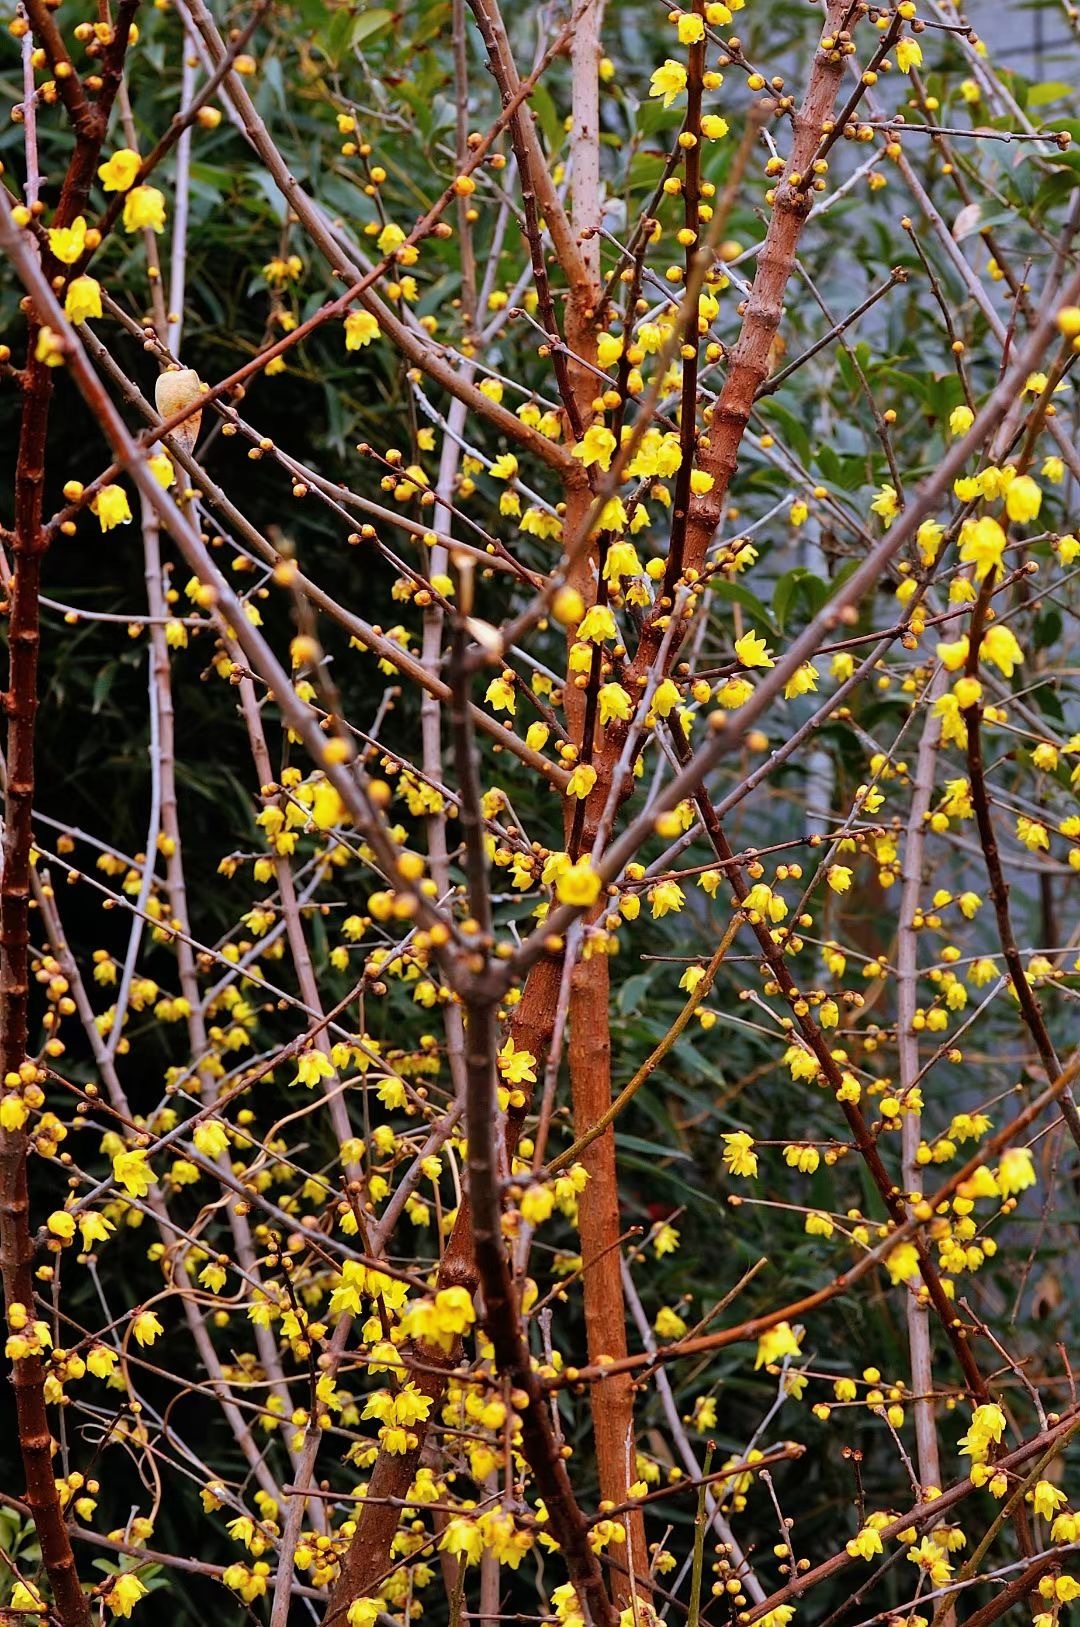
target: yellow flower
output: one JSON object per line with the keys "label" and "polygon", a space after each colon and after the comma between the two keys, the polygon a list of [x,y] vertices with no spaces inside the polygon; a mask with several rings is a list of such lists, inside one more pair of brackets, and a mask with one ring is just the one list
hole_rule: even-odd
{"label": "yellow flower", "polygon": [[997,1184],[1002,1196],[1006,1197],[1023,1190],[1035,1184],[1037,1178],[1035,1173],[1032,1152],[1027,1148],[1010,1148],[1003,1154],[997,1173]]}
{"label": "yellow flower", "polygon": [[512,1084],[536,1083],[536,1058],[527,1050],[516,1050],[513,1039],[508,1037],[498,1054],[497,1062],[500,1075]]}
{"label": "yellow flower", "polygon": [[84,253],[87,228],[85,218],[80,214],[74,219],[69,227],[52,227],[47,232],[50,250],[55,259],[66,265],[74,264]]}
{"label": "yellow flower", "polygon": [[846,1551],[851,1558],[861,1558],[866,1561],[884,1552],[879,1531],[870,1525],[864,1525],[855,1537],[846,1543]]}
{"label": "yellow flower", "polygon": [[678,912],[684,907],[685,895],[678,883],[669,880],[658,883],[649,890],[648,895],[654,918],[660,918],[671,912]]}
{"label": "yellow flower", "polygon": [[605,605],[593,605],[581,621],[577,631],[578,641],[598,643],[616,637],[617,627],[612,611]]}
{"label": "yellow flower", "polygon": [[913,68],[921,65],[923,61],[921,47],[916,40],[904,38],[896,42],[896,49],[897,65],[902,73],[909,74]]}
{"label": "yellow flower", "polygon": [[42,326],[38,333],[34,354],[36,361],[42,362],[50,368],[64,365],[63,339],[47,326]]}
{"label": "yellow flower", "polygon": [[602,424],[593,424],[586,431],[582,440],[573,449],[573,455],[580,460],[585,468],[596,464],[604,473],[610,468],[611,460],[617,445],[616,439],[612,431]]}
{"label": "yellow flower", "polygon": [[140,155],[129,148],[120,148],[110,158],[98,168],[97,174],[105,191],[111,192],[115,191],[126,192],[132,187],[141,165]]}
{"label": "yellow flower", "polygon": [[884,1262],[892,1283],[896,1286],[906,1282],[918,1274],[919,1268],[918,1254],[914,1244],[908,1240],[896,1245],[885,1258]]}
{"label": "yellow flower", "polygon": [[690,473],[690,486],[693,494],[699,496],[707,494],[715,485],[714,477],[704,470],[696,469]]}
{"label": "yellow flower", "polygon": [[605,333],[599,336],[597,343],[597,363],[602,370],[607,370],[614,366],[621,356],[624,348],[624,341],[622,337]]}
{"label": "yellow flower", "polygon": [[755,1177],[758,1172],[758,1160],[754,1148],[753,1138],[744,1130],[725,1134],[721,1137],[725,1144],[721,1159],[733,1175],[745,1178]]}
{"label": "yellow flower", "polygon": [[83,1250],[88,1252],[96,1242],[105,1242],[115,1229],[114,1223],[96,1211],[88,1211],[80,1216],[78,1220]]}
{"label": "yellow flower", "polygon": [[94,278],[84,275],[72,280],[69,284],[65,296],[64,311],[69,321],[76,324],[84,322],[91,317],[98,318],[103,316],[100,285]]}
{"label": "yellow flower", "polygon": [[933,563],[936,557],[946,530],[937,520],[929,519],[922,522],[916,533],[916,542],[922,562],[927,565]]}
{"label": "yellow flower", "polygon": [[567,784],[566,791],[567,796],[583,800],[587,798],[596,782],[597,772],[593,766],[588,764],[582,764],[575,767]]}
{"label": "yellow flower", "polygon": [[759,1338],[755,1370],[782,1359],[786,1356],[796,1356],[800,1353],[799,1338],[786,1320],[780,1322],[762,1334]]}
{"label": "yellow flower", "polygon": [[662,1339],[679,1339],[687,1332],[687,1323],[670,1306],[663,1306],[658,1312],[653,1325],[656,1332]]}
{"label": "yellow flower", "polygon": [[1018,642],[1010,629],[1000,624],[994,623],[984,633],[979,657],[987,660],[998,667],[1005,677],[1011,677],[1015,669],[1023,660],[1023,654]]}
{"label": "yellow flower", "polygon": [[378,336],[379,328],[376,319],[366,310],[350,312],[345,319],[345,345],[347,350],[354,351],[361,349]]}
{"label": "yellow flower", "polygon": [[348,1608],[346,1619],[349,1627],[373,1627],[379,1614],[384,1608],[383,1599],[365,1596],[352,1601]]}
{"label": "yellow flower", "polygon": [[736,656],[744,667],[751,668],[757,667],[768,668],[774,664],[765,639],[751,631],[744,634],[735,641],[734,648]]}
{"label": "yellow flower", "polygon": [[809,660],[799,666],[785,684],[783,693],[786,699],[797,698],[804,694],[816,691],[819,674],[818,670]]}
{"label": "yellow flower", "polygon": [[1016,834],[1021,843],[1033,852],[1040,850],[1049,851],[1049,838],[1047,830],[1043,824],[1021,814],[1016,821]]}
{"label": "yellow flower", "polygon": [[143,1197],[153,1184],[154,1176],[147,1162],[147,1153],[144,1149],[124,1150],[113,1156],[113,1177],[131,1197]]}
{"label": "yellow flower", "polygon": [[684,12],[678,17],[677,32],[680,44],[688,46],[698,43],[704,39],[705,35],[704,18],[692,13]]}
{"label": "yellow flower", "polygon": [[91,1347],[87,1354],[86,1364],[89,1371],[97,1378],[106,1379],[110,1377],[115,1368],[118,1358],[118,1354],[114,1349],[101,1345]]}
{"label": "yellow flower", "polygon": [[152,1345],[164,1330],[156,1314],[151,1311],[144,1311],[137,1316],[132,1325],[132,1332],[133,1336],[140,1346],[145,1347]]}
{"label": "yellow flower", "polygon": [[[448,1521],[439,1543],[439,1549],[464,1560],[466,1565],[478,1563],[484,1551],[483,1533],[478,1524],[468,1518],[455,1516]],[[355,1601],[349,1612],[350,1627],[353,1627],[352,1611],[356,1603],[370,1602],[376,1605],[376,1615],[382,1608],[382,1600]],[[355,1627],[368,1627],[358,1619]]]}
{"label": "yellow flower", "polygon": [[175,482],[175,473],[171,458],[167,453],[161,451],[148,459],[148,466],[159,484],[165,489],[169,489]]}
{"label": "yellow flower", "polygon": [[116,1576],[110,1588],[104,1596],[104,1600],[114,1614],[126,1618],[130,1617],[132,1609],[149,1591],[134,1572],[125,1572]]}
{"label": "yellow flower", "polygon": [[709,140],[723,139],[729,132],[728,121],[720,115],[712,114],[705,114],[701,120],[702,134]]}
{"label": "yellow flower", "polygon": [[661,98],[665,108],[670,107],[678,95],[685,89],[687,82],[687,71],[684,65],[669,58],[652,73],[649,96]]}
{"label": "yellow flower", "polygon": [[949,430],[955,436],[961,436],[969,430],[974,421],[974,414],[968,406],[962,405],[953,409],[949,418]]}
{"label": "yellow flower", "polygon": [[1006,540],[1005,534],[997,520],[987,516],[980,519],[966,521],[961,532],[960,558],[962,563],[974,564],[976,581],[982,581],[991,571],[1000,568]]}
{"label": "yellow flower", "polygon": [[943,1586],[951,1577],[952,1569],[944,1552],[931,1537],[927,1536],[917,1545],[911,1546],[906,1556],[909,1561],[919,1566],[924,1570],[935,1587]]}
{"label": "yellow flower", "polygon": [[603,575],[605,580],[619,586],[623,577],[640,577],[642,567],[637,551],[632,543],[625,541],[616,541],[609,547],[604,564]]}
{"label": "yellow flower", "polygon": [[850,889],[852,877],[852,870],[848,867],[840,865],[831,865],[826,873],[826,879],[831,890],[837,893],[844,893]]}
{"label": "yellow flower", "polygon": [[387,222],[383,227],[377,238],[377,245],[381,254],[385,257],[393,254],[405,244],[407,235],[401,227],[393,222]]}
{"label": "yellow flower", "polygon": [[614,719],[626,721],[632,716],[633,704],[627,691],[616,681],[601,686],[598,692],[599,712],[601,726],[605,726]]}
{"label": "yellow flower", "polygon": [[1042,500],[1042,491],[1035,481],[1029,475],[1018,475],[1009,485],[1005,498],[1006,511],[1010,520],[1016,523],[1027,523],[1038,516]]}
{"label": "yellow flower", "polygon": [[889,484],[884,484],[876,494],[870,505],[871,511],[881,517],[885,530],[890,527],[899,511],[899,502],[898,495],[894,487]]}
{"label": "yellow flower", "polygon": [[75,1218],[67,1210],[59,1210],[51,1213],[48,1217],[46,1223],[47,1230],[55,1237],[66,1243],[71,1241],[74,1237],[76,1227]]}
{"label": "yellow flower", "polygon": [[300,1083],[312,1089],[320,1080],[333,1076],[334,1070],[332,1061],[321,1051],[313,1047],[297,1056],[297,1071],[290,1083],[294,1085]]}
{"label": "yellow flower", "polygon": [[661,717],[666,718],[680,701],[681,697],[678,687],[672,679],[666,677],[657,687],[653,694],[650,705],[652,711]]}
{"label": "yellow flower", "polygon": [[960,670],[964,665],[969,654],[970,644],[967,634],[954,641],[942,641],[938,643],[936,651],[937,656],[947,671],[952,672]]}
{"label": "yellow flower", "polygon": [[1036,1513],[1045,1519],[1051,1518],[1066,1501],[1066,1494],[1047,1480],[1039,1480],[1028,1495]]}
{"label": "yellow flower", "polygon": [[514,716],[516,710],[516,695],[513,685],[504,676],[500,675],[492,680],[485,693],[485,699],[496,711],[503,710]]}
{"label": "yellow flower", "polygon": [[163,231],[165,223],[165,196],[156,188],[144,184],[130,190],[125,199],[123,218],[124,229],[130,234],[146,228],[158,233]]}
{"label": "yellow flower", "polygon": [[985,1462],[990,1446],[1001,1442],[1006,1421],[1003,1411],[997,1404],[988,1403],[976,1407],[968,1432],[957,1444],[962,1455],[968,1455],[976,1462]]}
{"label": "yellow flower", "polygon": [[592,867],[591,858],[585,854],[576,864],[562,871],[556,879],[555,890],[559,902],[580,907],[586,907],[594,903],[601,891],[601,880]]}

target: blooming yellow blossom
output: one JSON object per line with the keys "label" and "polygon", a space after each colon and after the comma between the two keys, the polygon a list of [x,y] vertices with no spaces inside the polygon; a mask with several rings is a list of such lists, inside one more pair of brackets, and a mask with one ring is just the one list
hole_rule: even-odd
{"label": "blooming yellow blossom", "polygon": [[1024,658],[1019,644],[1010,628],[995,622],[984,633],[980,651],[980,658],[988,661],[999,669],[1007,679],[1011,677],[1017,665],[1021,664]]}
{"label": "blooming yellow blossom", "polygon": [[131,1197],[143,1197],[150,1189],[154,1180],[154,1175],[147,1161],[147,1152],[143,1149],[124,1150],[113,1156],[113,1177]]}
{"label": "blooming yellow blossom", "polygon": [[648,896],[654,918],[660,918],[671,912],[678,912],[684,907],[685,895],[679,884],[672,880],[666,880],[658,883],[649,889]]}
{"label": "blooming yellow blossom", "polygon": [[128,1619],[135,1604],[148,1594],[149,1590],[134,1572],[127,1571],[115,1576],[110,1587],[104,1596],[104,1601],[115,1615]]}
{"label": "blooming yellow blossom", "polygon": [[141,159],[138,153],[129,148],[122,148],[114,152],[108,160],[98,168],[97,174],[104,190],[108,192],[116,191],[126,192],[132,187],[141,165]]}
{"label": "blooming yellow blossom", "polygon": [[687,87],[687,70],[683,64],[669,58],[652,73],[650,84],[650,96],[660,98],[664,107],[670,107],[678,95]]}
{"label": "blooming yellow blossom", "polygon": [[1033,1156],[1029,1148],[1014,1147],[1006,1150],[1001,1159],[996,1176],[997,1184],[1002,1196],[1006,1197],[1023,1190],[1035,1184],[1037,1179],[1034,1167]]}
{"label": "blooming yellow blossom", "polygon": [[759,667],[768,668],[775,664],[764,638],[751,631],[744,634],[734,642],[735,654],[743,666],[749,668]]}
{"label": "blooming yellow blossom", "polygon": [[965,521],[961,531],[960,559],[964,563],[974,564],[976,580],[981,581],[991,572],[1000,568],[1006,541],[1005,534],[997,520],[985,515],[982,519]]}
{"label": "blooming yellow blossom", "polygon": [[65,295],[64,310],[69,321],[75,324],[84,322],[90,318],[102,318],[101,285],[92,277],[84,275],[72,280],[69,284]]}
{"label": "blooming yellow blossom", "polygon": [[517,1049],[512,1038],[508,1037],[498,1054],[497,1063],[500,1075],[511,1084],[536,1083],[536,1057],[526,1049]]}
{"label": "blooming yellow blossom", "polygon": [[800,1352],[799,1337],[787,1320],[778,1323],[760,1336],[755,1364],[755,1371],[765,1365],[780,1361],[786,1356],[797,1356]]}
{"label": "blooming yellow blossom", "polygon": [[159,234],[165,228],[165,197],[157,188],[141,184],[126,194],[123,215],[123,228],[131,234],[145,228]]}
{"label": "blooming yellow blossom", "polygon": [[590,856],[585,854],[576,864],[562,871],[558,876],[555,883],[556,896],[561,903],[585,908],[595,902],[601,891],[600,878],[593,869]]}
{"label": "blooming yellow blossom", "polygon": [[610,468],[611,460],[617,445],[616,439],[612,431],[602,424],[593,424],[586,430],[582,440],[573,447],[573,455],[580,460],[585,467],[595,465],[605,472]]}
{"label": "blooming yellow blossom", "polygon": [[732,1174],[740,1177],[749,1178],[756,1176],[758,1172],[758,1160],[754,1150],[754,1140],[745,1130],[723,1134],[722,1138],[725,1144],[722,1156],[723,1162]]}
{"label": "blooming yellow blossom", "polygon": [[870,505],[871,511],[876,514],[882,519],[884,528],[889,529],[899,512],[900,505],[896,489],[891,484],[884,484],[878,491]]}
{"label": "blooming yellow blossom", "polygon": [[597,776],[597,770],[590,764],[579,764],[574,769],[570,776],[566,789],[567,796],[583,800],[589,796],[596,782]]}
{"label": "blooming yellow blossom", "polygon": [[1040,488],[1033,478],[1027,475],[1018,475],[1010,483],[1005,495],[1005,504],[1008,517],[1016,523],[1026,523],[1037,517],[1041,507],[1042,493]]}
{"label": "blooming yellow blossom", "polygon": [[364,347],[378,336],[379,328],[376,319],[366,310],[348,312],[344,322],[345,346],[348,351],[356,351]]}
{"label": "blooming yellow blossom", "polygon": [[133,1336],[140,1346],[145,1347],[152,1345],[164,1330],[160,1321],[153,1311],[144,1311],[134,1318],[132,1325],[132,1332]]}
{"label": "blooming yellow blossom", "polygon": [[56,260],[67,265],[74,264],[82,255],[85,249],[87,228],[85,218],[79,214],[68,227],[54,227],[49,229],[47,233],[50,251]]}

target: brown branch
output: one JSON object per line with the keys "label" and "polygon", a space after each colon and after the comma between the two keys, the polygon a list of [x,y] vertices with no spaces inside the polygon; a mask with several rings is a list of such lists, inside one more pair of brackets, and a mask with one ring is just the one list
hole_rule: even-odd
{"label": "brown branch", "polygon": [[[699,465],[714,479],[711,491],[689,503],[679,572],[700,569],[721,516],[757,391],[768,375],[770,351],[782,318],[784,293],[793,271],[799,237],[810,213],[813,196],[807,177],[821,139],[822,127],[836,99],[843,73],[843,59],[835,51],[819,49],[810,74],[806,95],[794,119],[794,137],[786,175],[777,186],[770,221],[758,258],[754,280],[737,342],[731,354],[723,390],[711,413],[707,443],[700,444]],[[655,614],[644,631],[633,666],[637,675],[650,670],[663,633]],[[849,8],[848,0],[831,0],[823,26],[823,37],[835,36]],[[674,584],[664,583],[668,598]]]}

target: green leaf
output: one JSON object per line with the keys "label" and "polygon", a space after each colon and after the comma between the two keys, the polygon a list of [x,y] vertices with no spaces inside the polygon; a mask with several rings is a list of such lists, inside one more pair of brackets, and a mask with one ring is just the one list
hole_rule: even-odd
{"label": "green leaf", "polygon": [[775,638],[779,636],[779,631],[768,609],[750,590],[738,583],[725,581],[713,582],[708,583],[709,591],[718,597],[740,605]]}
{"label": "green leaf", "polygon": [[353,20],[349,40],[354,49],[388,26],[393,20],[393,12],[384,8],[375,8],[362,13]]}
{"label": "green leaf", "polygon": [[1074,93],[1074,86],[1062,81],[1048,81],[1033,85],[1029,88],[1027,100],[1028,106],[1032,108],[1043,106],[1055,101],[1072,97]]}

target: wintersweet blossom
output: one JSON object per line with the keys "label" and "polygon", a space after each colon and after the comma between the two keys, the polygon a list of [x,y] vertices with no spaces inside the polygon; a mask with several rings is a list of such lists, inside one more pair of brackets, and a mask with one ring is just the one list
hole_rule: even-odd
{"label": "wintersweet blossom", "polygon": [[611,460],[617,445],[616,439],[612,431],[602,424],[593,424],[586,431],[581,441],[573,447],[573,456],[579,459],[586,468],[596,464],[604,473],[610,468]]}
{"label": "wintersweet blossom", "polygon": [[766,641],[762,636],[750,631],[735,640],[734,649],[738,659],[744,667],[753,668],[757,667],[768,668],[775,664],[773,660]]}
{"label": "wintersweet blossom", "polygon": [[84,216],[78,215],[67,227],[53,227],[48,229],[47,235],[50,250],[55,259],[66,265],[74,264],[85,252],[87,227]]}
{"label": "wintersweet blossom", "polygon": [[732,1174],[740,1177],[749,1178],[756,1176],[758,1172],[758,1160],[754,1150],[754,1140],[745,1130],[723,1134],[724,1147],[722,1158],[725,1165]]}
{"label": "wintersweet blossom", "polygon": [[90,318],[101,318],[103,313],[100,284],[91,276],[83,275],[69,282],[65,295],[64,311],[69,321],[75,324],[83,323]]}
{"label": "wintersweet blossom", "polygon": [[142,162],[138,153],[129,148],[121,148],[114,152],[105,163],[99,166],[97,173],[104,190],[108,192],[126,192],[132,187]]}
{"label": "wintersweet blossom", "polygon": [[157,188],[141,184],[126,194],[123,215],[124,230],[131,233],[146,229],[159,233],[165,229],[165,197]]}
{"label": "wintersweet blossom", "polygon": [[793,1329],[787,1320],[778,1323],[760,1336],[755,1364],[755,1371],[765,1365],[777,1362],[788,1356],[797,1356],[800,1352],[800,1335]]}
{"label": "wintersweet blossom", "polygon": [[367,310],[348,312],[344,324],[346,351],[356,351],[364,347],[377,337],[379,332],[378,322]]}
{"label": "wintersweet blossom", "polygon": [[662,99],[662,104],[665,108],[670,107],[678,95],[686,88],[688,75],[686,67],[681,63],[668,57],[662,65],[652,72],[650,84],[650,96]]}
{"label": "wintersweet blossom", "polygon": [[1006,1150],[1001,1159],[996,1175],[997,1185],[1003,1198],[1024,1190],[1036,1183],[1033,1155],[1030,1149],[1025,1147],[1014,1147]]}

